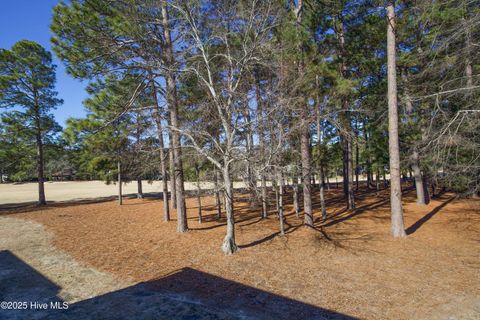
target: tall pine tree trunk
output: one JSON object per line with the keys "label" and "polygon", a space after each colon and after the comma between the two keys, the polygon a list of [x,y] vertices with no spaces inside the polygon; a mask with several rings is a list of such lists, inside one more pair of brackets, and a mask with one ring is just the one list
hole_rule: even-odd
{"label": "tall pine tree trunk", "polygon": [[164,221],[170,221],[170,211],[168,195],[168,184],[166,162],[164,140],[163,135],[163,131],[159,106],[158,101],[156,87],[153,78],[151,79],[152,95],[155,105],[153,111],[154,120],[156,124],[157,133],[157,137],[159,142],[159,146],[160,166],[162,178],[162,193],[163,201],[164,217]]}
{"label": "tall pine tree trunk", "polygon": [[39,129],[36,135],[37,153],[37,158],[36,156],[37,164],[36,162],[37,168],[38,190],[38,205],[46,205],[46,200],[44,186],[44,161],[43,144],[40,131]]}
{"label": "tall pine tree trunk", "polygon": [[347,200],[349,196],[349,191],[348,187],[349,183],[348,164],[348,141],[345,135],[341,134],[341,138],[343,148],[342,167],[342,179],[344,195]]}
{"label": "tall pine tree trunk", "polygon": [[355,178],[356,186],[355,188],[358,192],[359,188],[359,154],[358,135],[358,128],[356,128],[356,133],[355,152]]}
{"label": "tall pine tree trunk", "polygon": [[[321,205],[322,219],[325,220],[326,218],[326,209],[325,204],[324,189],[325,183],[324,174],[324,170],[323,165],[321,159],[320,160],[319,168],[320,178],[319,185],[320,201]],[[317,116],[316,122],[317,130],[317,145],[318,151],[319,153],[321,149],[322,139],[322,131],[320,115],[320,106],[317,107],[317,112],[316,116]],[[318,101],[318,96],[317,98],[317,103]],[[318,83],[317,81],[317,85],[318,87]]]}
{"label": "tall pine tree trunk", "polygon": [[355,209],[355,204],[353,186],[354,179],[353,160],[353,155],[352,140],[351,138],[347,138],[346,157],[346,163],[347,169],[346,167],[347,185],[347,197],[348,209],[351,210]]}
{"label": "tall pine tree trunk", "polygon": [[397,85],[396,84],[396,55],[395,22],[395,10],[394,1],[390,0],[387,4],[387,63],[388,69],[387,73],[388,77],[388,108],[389,130],[389,146],[390,168],[390,189],[391,211],[391,229],[393,237],[406,237],[403,218],[402,197],[401,185],[400,168],[399,134],[398,129]]}
{"label": "tall pine tree trunk", "polygon": [[[176,199],[177,199],[176,186],[176,180],[174,159],[172,142],[173,140],[172,135],[172,131],[170,128],[169,133],[169,154],[168,152],[169,160],[169,169],[170,187],[171,197],[170,197],[172,208],[175,209],[177,208],[177,204]],[[170,119],[169,122],[170,124]]]}
{"label": "tall pine tree trunk", "polygon": [[309,137],[309,126],[304,124],[302,129],[301,138],[301,149],[302,171],[303,192],[304,208],[304,223],[306,226],[313,227],[313,213],[312,208],[311,185],[311,159]]}
{"label": "tall pine tree trunk", "polygon": [[161,8],[164,38],[165,43],[164,54],[167,67],[165,80],[166,80],[166,89],[167,101],[169,106],[170,116],[170,121],[171,125],[174,129],[172,133],[173,160],[174,164],[175,174],[176,199],[177,207],[177,232],[186,232],[188,229],[184,193],[183,168],[181,154],[181,146],[179,134],[176,130],[179,128],[178,113],[178,105],[176,84],[176,80],[174,71],[175,65],[175,61],[173,55],[173,46],[171,38],[169,17],[166,2],[162,2]]}
{"label": "tall pine tree trunk", "polygon": [[[342,106],[344,114],[341,115],[341,122],[344,126],[343,130],[347,131],[342,134],[343,138],[344,153],[343,154],[343,179],[344,193],[347,200],[347,206],[349,210],[353,210],[355,207],[353,188],[353,180],[354,176],[353,167],[353,156],[352,139],[349,134],[351,131],[351,121],[349,111],[349,106],[348,97],[342,97]],[[344,22],[340,13],[338,16],[340,23],[336,23],[337,33],[337,39],[339,43],[341,60],[340,67],[340,71],[342,78],[346,79],[348,75],[348,70],[346,60],[345,38],[344,29]]]}
{"label": "tall pine tree trunk", "polygon": [[[303,197],[304,207],[304,224],[307,226],[313,227],[313,221],[311,179],[311,161],[310,138],[310,108],[308,103],[305,99],[302,106],[301,119],[302,122],[300,132],[300,146],[302,170]],[[302,25],[303,0],[298,0],[295,13],[296,17],[297,29]],[[303,59],[300,59],[298,66],[298,72],[300,77],[304,77],[304,68],[305,68]],[[298,47],[300,52],[304,52],[303,44],[299,43]]]}
{"label": "tall pine tree trunk", "polygon": [[[260,80],[257,73],[254,73],[255,79],[255,88],[257,107],[257,118],[258,128],[259,144],[260,152],[265,153],[265,124],[263,111],[263,102],[261,94]],[[267,194],[267,187],[265,170],[262,170],[261,175],[261,190],[262,212],[262,218],[266,218],[268,214],[268,208],[267,203],[268,199]]]}
{"label": "tall pine tree trunk", "polygon": [[372,178],[371,171],[371,166],[370,149],[368,137],[366,126],[366,124],[364,121],[363,129],[365,142],[366,158],[366,164],[367,184],[367,190],[369,190],[372,182],[371,176]]}
{"label": "tall pine tree trunk", "polygon": [[[250,110],[248,105],[248,101],[245,101],[244,115],[247,122],[246,127],[246,149],[248,157],[252,157],[252,152],[255,148],[253,136],[253,132],[251,118]],[[248,188],[250,192],[250,202],[256,205],[258,200],[257,195],[257,181],[254,170],[251,165],[251,161],[247,160],[246,167],[247,178]]]}
{"label": "tall pine tree trunk", "polygon": [[[38,185],[38,200],[37,205],[46,205],[46,200],[44,186],[44,158],[43,145],[41,125],[41,118],[40,111],[38,103],[37,93],[35,90],[34,95],[34,100],[35,106],[34,110],[35,114],[35,128],[36,132],[35,133],[37,154],[36,157],[36,165]],[[1,176],[0,179],[4,179]]]}

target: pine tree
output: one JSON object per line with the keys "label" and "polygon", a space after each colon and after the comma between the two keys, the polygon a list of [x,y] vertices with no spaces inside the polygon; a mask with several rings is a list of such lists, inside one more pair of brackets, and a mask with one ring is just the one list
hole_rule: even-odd
{"label": "pine tree", "polygon": [[55,72],[55,66],[52,62],[51,54],[38,44],[31,41],[24,40],[17,42],[10,50],[0,49],[0,107],[7,108],[17,108],[4,114],[2,122],[19,127],[22,132],[21,143],[28,144],[33,142],[36,146],[36,168],[38,184],[38,205],[46,205],[46,199],[44,185],[44,167],[45,163],[44,152],[44,145],[56,133],[60,131],[60,127],[55,121],[51,111],[61,104],[62,100],[57,98],[57,93],[54,88],[56,79]]}

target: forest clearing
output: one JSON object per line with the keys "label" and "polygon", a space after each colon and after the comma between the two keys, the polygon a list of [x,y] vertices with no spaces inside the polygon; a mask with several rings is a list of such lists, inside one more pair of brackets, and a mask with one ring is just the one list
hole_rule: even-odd
{"label": "forest clearing", "polygon": [[[302,217],[296,218],[289,198],[285,207],[286,236],[278,236],[278,220],[272,211],[267,219],[261,219],[261,209],[250,206],[247,193],[240,195],[235,205],[237,212],[237,240],[241,251],[227,260],[218,249],[223,237],[225,221],[224,214],[218,219],[213,197],[203,196],[204,222],[197,223],[198,206],[196,197],[187,198],[187,208],[190,230],[184,235],[176,234],[175,225],[162,222],[162,202],[154,198],[124,200],[122,207],[113,201],[87,204],[66,203],[20,209],[1,213],[0,219],[25,220],[41,224],[52,236],[50,245],[73,258],[81,264],[112,275],[125,287],[144,281],[160,292],[174,293],[205,306],[227,313],[228,318],[234,318],[242,312],[247,318],[286,319],[315,318],[325,309],[336,312],[339,319],[474,319],[480,313],[480,254],[478,247],[480,228],[480,200],[455,199],[454,194],[446,193],[434,198],[428,206],[416,205],[414,190],[407,186],[403,197],[408,238],[400,241],[391,240],[389,233],[389,202],[388,191],[360,190],[357,195],[358,205],[354,211],[346,211],[338,188],[327,191],[326,200],[329,205],[328,219],[324,222],[315,220],[315,233],[303,228]],[[289,308],[272,304],[277,295],[309,306],[292,304]],[[82,293],[74,296],[76,282],[64,286],[70,301],[82,300]],[[234,286],[231,282],[266,292],[261,294]],[[169,279],[169,275],[185,272],[185,277]],[[5,251],[5,240],[0,236],[0,249]],[[113,291],[114,285],[106,285],[102,290]],[[320,203],[314,202],[315,214],[319,211]],[[54,279],[58,277],[46,271],[46,275]],[[219,278],[206,278],[203,273]]]}

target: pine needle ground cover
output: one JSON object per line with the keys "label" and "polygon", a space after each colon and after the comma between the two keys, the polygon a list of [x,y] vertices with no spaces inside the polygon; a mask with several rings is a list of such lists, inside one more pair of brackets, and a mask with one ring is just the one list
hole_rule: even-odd
{"label": "pine needle ground cover", "polygon": [[[211,196],[202,197],[204,222],[197,223],[197,198],[187,198],[188,217],[190,230],[185,234],[177,234],[174,223],[162,222],[162,201],[151,198],[126,200],[121,207],[114,201],[87,204],[63,203],[40,208],[21,209],[1,215],[41,223],[53,236],[51,241],[56,250],[62,251],[83,265],[110,274],[128,283],[147,282],[159,290],[188,297],[202,304],[216,308],[239,310],[262,310],[263,314],[272,315],[282,309],[268,302],[270,294],[353,317],[373,319],[437,319],[452,316],[469,319],[475,318],[480,310],[480,260],[478,247],[480,227],[480,201],[472,199],[455,199],[453,194],[446,193],[434,198],[428,206],[420,206],[415,203],[415,190],[407,188],[404,192],[404,204],[407,238],[396,241],[390,237],[390,215],[388,190],[377,191],[359,190],[357,209],[347,211],[339,188],[327,191],[328,215],[327,221],[321,222],[319,203],[314,203],[315,229],[303,227],[303,216],[297,218],[292,211],[290,193],[285,208],[286,236],[278,235],[278,221],[272,204],[268,219],[261,219],[261,210],[249,203],[247,194],[239,194],[235,203],[239,253],[228,257],[218,250],[224,236],[225,222],[224,214],[219,220]],[[266,297],[235,287],[233,283],[265,292]],[[283,307],[285,318],[289,318],[296,309]],[[187,275],[175,278],[176,274]],[[210,281],[210,276],[218,280]]]}

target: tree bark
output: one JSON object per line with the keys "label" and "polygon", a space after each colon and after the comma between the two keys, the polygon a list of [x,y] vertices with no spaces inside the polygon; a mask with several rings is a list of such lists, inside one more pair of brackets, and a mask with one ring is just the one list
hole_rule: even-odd
{"label": "tree bark", "polygon": [[261,180],[261,184],[262,208],[262,218],[267,218],[268,214],[268,207],[267,203],[268,199],[267,192],[267,188],[266,177],[264,173],[262,173]]}
{"label": "tree bark", "polygon": [[46,205],[46,200],[44,186],[44,163],[43,144],[40,131],[39,129],[36,135],[37,149],[37,167],[38,189],[38,195],[39,197],[37,205]]}
{"label": "tree bark", "polygon": [[[44,158],[43,145],[41,124],[40,117],[41,117],[39,109],[38,101],[37,92],[34,91],[35,115],[35,122],[36,136],[35,134],[37,152],[36,159],[36,163],[38,186],[38,200],[37,205],[41,206],[42,205],[46,205],[46,201],[44,185]],[[1,178],[0,179],[3,179],[3,175]]]}
{"label": "tree bark", "polygon": [[[246,148],[247,154],[249,158],[252,156],[252,152],[255,146],[254,143],[252,126],[250,110],[248,105],[248,101],[245,101],[245,106],[244,115],[247,122],[246,129]],[[256,191],[257,189],[257,181],[253,168],[252,170],[251,162],[247,159],[247,174],[248,188],[250,192],[250,203],[258,204],[257,200],[258,200]]]}
{"label": "tree bark", "polygon": [[119,159],[117,162],[117,167],[118,175],[117,179],[118,183],[118,201],[119,205],[121,205],[123,204],[122,187],[122,180],[121,167],[121,163]]}
{"label": "tree bark", "polygon": [[224,168],[222,173],[225,187],[225,203],[227,226],[227,232],[223,242],[222,249],[225,254],[232,254],[239,250],[235,241],[235,222],[233,208],[233,184],[231,180],[230,171],[228,165]]}
{"label": "tree bark", "polygon": [[283,212],[284,212],[283,204],[284,188],[284,184],[282,172],[283,171],[279,170],[278,173],[279,196],[279,204],[278,209],[279,207],[278,214],[279,219],[280,233],[281,235],[285,235],[284,220],[284,216]]}
{"label": "tree bark", "polygon": [[297,174],[295,174],[292,179],[293,179],[292,183],[293,191],[293,207],[297,218],[299,218],[299,210],[298,191],[298,178]]}
{"label": "tree bark", "polygon": [[346,173],[347,179],[347,189],[348,209],[351,210],[355,209],[355,204],[353,188],[354,175],[353,166],[353,160],[352,139],[347,137],[346,165],[347,165]]}
{"label": "tree bark", "polygon": [[358,128],[356,128],[355,134],[356,132],[355,150],[355,177],[356,187],[355,187],[358,192],[359,188],[359,154],[358,135]]}
{"label": "tree bark", "polygon": [[202,212],[201,193],[200,175],[200,171],[198,167],[198,166],[195,167],[197,179],[196,183],[197,191],[197,196],[198,214],[198,222],[201,223],[203,222],[202,216]]}
{"label": "tree bark", "polygon": [[215,195],[214,206],[218,207],[217,208],[217,219],[220,219],[221,217],[222,210],[221,197],[221,191],[220,193],[218,182],[219,178],[218,176],[218,172],[216,168],[214,168],[214,191]]}
{"label": "tree bark", "polygon": [[325,183],[325,179],[324,177],[323,166],[320,170],[320,198],[322,215],[322,219],[325,221],[327,217],[327,215],[325,203],[324,189]]}
{"label": "tree bark", "polygon": [[[162,2],[161,7],[164,38],[165,43],[164,54],[167,63],[166,78],[165,76],[167,90],[166,91],[170,114],[170,118],[171,126],[175,129],[179,129],[178,110],[178,105],[176,83],[175,75],[174,71],[175,63],[173,55],[173,45],[171,40],[169,16],[166,2]],[[173,129],[172,136],[173,159],[175,171],[176,200],[177,206],[177,232],[186,232],[188,228],[185,204],[184,193],[183,168],[181,156],[181,147],[179,133]]]}
{"label": "tree bark", "polygon": [[366,164],[367,184],[367,190],[369,190],[372,183],[372,177],[373,177],[371,165],[370,150],[368,135],[365,120],[363,127],[364,136],[365,140],[366,158]]}
{"label": "tree bark", "polygon": [[167,172],[165,160],[165,150],[163,134],[163,130],[161,122],[161,118],[158,101],[156,87],[154,82],[152,78],[151,82],[152,90],[152,94],[155,104],[153,112],[154,120],[156,124],[157,131],[157,135],[159,142],[159,146],[160,166],[162,178],[162,191],[164,214],[164,221],[170,221],[170,211],[168,195],[168,187]]}
{"label": "tree bark", "polygon": [[466,49],[465,70],[465,74],[467,81],[466,80],[467,87],[472,87],[473,85],[472,75],[473,73],[472,65],[471,52],[472,52],[471,47],[472,46],[471,41],[471,36],[469,28],[467,28],[466,31],[465,43]]}
{"label": "tree bark", "polygon": [[[320,178],[319,185],[320,201],[321,205],[322,219],[325,220],[326,218],[326,211],[324,193],[325,180],[324,177],[324,170],[323,165],[321,160],[320,158],[319,168]],[[318,106],[317,111],[317,117],[316,121],[317,131],[317,146],[319,153],[322,142],[322,131],[320,115],[320,106]],[[318,96],[317,99],[318,101]]]}
{"label": "tree bark", "polygon": [[[257,121],[258,125],[259,145],[260,152],[265,153],[265,127],[263,109],[263,102],[261,97],[261,93],[260,80],[257,73],[254,73],[255,77],[255,88],[257,107]],[[267,193],[266,176],[264,170],[262,170],[261,175],[261,188],[262,214],[262,218],[266,218],[268,215],[268,211],[267,200],[268,202]]]}
{"label": "tree bark", "polygon": [[[424,187],[422,182],[423,180],[421,171],[420,166],[419,157],[417,149],[413,145],[413,150],[411,158],[411,165],[414,172],[415,184],[417,198],[416,201],[419,204],[424,205],[426,204],[426,200]],[[402,69],[401,75],[402,81],[404,84],[404,93],[406,113],[411,116],[414,110],[412,100],[411,100],[408,88],[408,79],[407,74],[405,69]],[[412,117],[412,121],[415,122]]]}
{"label": "tree bark", "polygon": [[[312,196],[311,198],[311,164],[310,135],[310,113],[309,106],[307,101],[303,101],[301,116],[302,122],[300,132],[300,142],[302,170],[303,195],[304,207],[304,224],[313,228]],[[303,0],[298,0],[295,13],[296,17],[297,29],[302,25]],[[300,59],[298,66],[299,77],[304,77],[304,68],[305,68],[303,59]],[[299,42],[299,51],[303,52],[304,50],[303,45]]]}
{"label": "tree bark", "polygon": [[390,189],[391,211],[391,229],[393,237],[406,237],[403,218],[402,197],[400,173],[400,159],[399,144],[398,121],[397,93],[396,76],[396,55],[395,22],[395,14],[394,1],[390,0],[387,4],[387,64],[388,68],[387,72],[388,78],[388,107],[389,129],[389,147],[390,169]]}
{"label": "tree bark", "polygon": [[344,194],[345,198],[347,198],[348,200],[349,194],[349,183],[348,162],[348,141],[344,134],[341,134],[341,139],[343,147],[342,169],[342,175],[343,181],[342,179]]}
{"label": "tree bark", "polygon": [[[349,210],[353,210],[355,206],[353,190],[353,179],[354,175],[353,170],[353,162],[352,139],[347,133],[342,133],[344,150],[343,158],[343,179],[344,193],[347,200],[347,206]],[[340,74],[345,80],[348,76],[348,70],[346,60],[345,40],[344,27],[344,22],[340,12],[337,17],[340,21],[340,23],[336,23],[336,33],[340,48],[340,55],[341,59],[340,66]],[[346,115],[342,115],[341,120],[344,126],[344,130],[351,132],[351,121],[348,110],[349,108],[348,97],[342,97],[342,108]]]}
{"label": "tree bark", "polygon": [[309,127],[305,125],[302,129],[301,140],[301,149],[302,171],[303,192],[304,208],[304,223],[306,226],[313,227],[313,214],[312,209],[311,186],[311,158],[309,146]]}
{"label": "tree bark", "polygon": [[168,153],[169,159],[169,174],[171,195],[170,199],[172,208],[175,209],[177,208],[177,204],[176,200],[177,198],[176,187],[175,168],[173,151],[172,142],[173,141],[172,134],[172,130],[169,130],[169,155]]}
{"label": "tree bark", "polygon": [[141,177],[138,177],[137,180],[137,197],[138,199],[142,199],[144,198],[142,185],[142,181]]}
{"label": "tree bark", "polygon": [[412,166],[415,182],[415,186],[416,190],[417,200],[416,199],[417,204],[426,205],[426,198],[421,170],[419,164],[419,157],[418,153],[415,149],[412,154]]}

